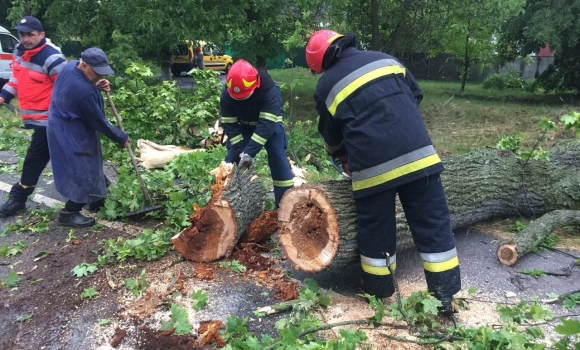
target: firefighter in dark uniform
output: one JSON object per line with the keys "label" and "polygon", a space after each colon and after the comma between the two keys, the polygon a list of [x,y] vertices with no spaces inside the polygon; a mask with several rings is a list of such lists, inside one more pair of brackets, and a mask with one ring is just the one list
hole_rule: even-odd
{"label": "firefighter in dark uniform", "polygon": [[396,58],[380,52],[360,51],[355,48],[355,37],[350,32],[345,36],[330,30],[319,30],[312,35],[306,47],[306,60],[311,70],[316,73],[324,72],[318,82],[315,93],[315,99],[320,117],[318,129],[324,140],[326,148],[330,155],[344,159],[352,176],[352,186],[358,219],[358,242],[363,273],[361,290],[379,298],[391,296],[394,292],[393,279],[388,268],[396,269],[396,235],[395,198],[397,194],[403,207],[415,244],[422,258],[428,289],[443,304],[442,311],[452,312],[452,296],[461,289],[459,266],[446,198],[440,179],[444,167],[432,144],[418,107],[423,97],[419,86],[409,71]]}
{"label": "firefighter in dark uniform", "polygon": [[280,89],[266,72],[255,68],[248,62],[244,60],[238,60],[231,67],[226,77],[226,85],[222,92],[220,101],[221,115],[221,122],[228,139],[227,143],[228,151],[225,161],[229,163],[239,163],[239,167],[249,167],[253,165],[254,159],[258,152],[264,147],[268,155],[268,162],[272,175],[276,205],[278,205],[285,191],[293,186],[293,175],[286,155],[287,141],[285,131],[282,124],[283,116],[281,93]]}

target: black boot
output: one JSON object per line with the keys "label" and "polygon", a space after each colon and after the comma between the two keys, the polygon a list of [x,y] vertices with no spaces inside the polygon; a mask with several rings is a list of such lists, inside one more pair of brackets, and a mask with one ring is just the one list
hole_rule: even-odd
{"label": "black boot", "polygon": [[26,201],[19,201],[14,198],[9,198],[0,208],[0,217],[8,217],[13,216],[26,207],[25,202]]}
{"label": "black boot", "polygon": [[88,205],[88,211],[93,212],[97,212],[101,209],[100,208],[104,206],[105,200],[106,199],[102,199],[92,202],[91,201]]}
{"label": "black boot", "polygon": [[441,301],[442,305],[442,306],[438,308],[438,311],[440,315],[450,317],[452,314],[460,312],[459,311],[457,304],[454,302],[453,297],[437,297],[437,299]]}
{"label": "black boot", "polygon": [[59,217],[58,221],[62,226],[83,227],[88,227],[93,226],[97,221],[93,218],[83,216],[80,212],[69,212],[63,209],[59,213]]}
{"label": "black boot", "polygon": [[362,281],[359,287],[361,291],[367,294],[374,296],[378,299],[389,297],[393,295],[395,291],[392,275],[372,275],[363,271],[363,276]]}
{"label": "black boot", "polygon": [[3,204],[0,208],[0,217],[9,217],[14,215],[21,210],[25,209],[25,204],[27,200],[29,195],[33,193],[35,186],[27,186],[23,187],[20,183],[15,183],[12,187],[10,191],[8,201]]}

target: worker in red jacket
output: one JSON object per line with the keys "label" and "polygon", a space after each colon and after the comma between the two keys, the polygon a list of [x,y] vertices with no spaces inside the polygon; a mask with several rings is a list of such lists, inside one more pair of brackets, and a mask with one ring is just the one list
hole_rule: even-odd
{"label": "worker in red jacket", "polygon": [[14,216],[18,211],[23,210],[28,197],[34,190],[40,176],[50,159],[46,131],[48,112],[54,83],[58,74],[66,63],[65,57],[52,46],[47,44],[42,23],[36,17],[26,16],[19,19],[14,29],[18,31],[20,43],[15,50],[12,65],[12,75],[9,82],[5,84],[0,94],[0,104],[9,103],[11,99],[18,97],[20,112],[25,128],[34,130],[25,158],[20,182],[14,184],[10,192],[8,201],[0,207],[0,217]]}
{"label": "worker in red jacket", "polygon": [[327,151],[333,156],[345,158],[351,172],[353,196],[358,217],[358,245],[361,257],[363,291],[379,298],[391,296],[395,290],[391,273],[396,267],[396,232],[395,199],[398,194],[417,249],[422,257],[428,290],[442,303],[442,311],[452,313],[452,296],[461,289],[459,265],[445,194],[439,177],[444,167],[432,144],[418,107],[423,95],[411,72],[394,57],[380,52],[360,51],[355,48],[356,39],[353,34],[342,35],[330,30],[319,30],[312,35],[306,47],[306,60],[311,70],[317,73],[325,72],[318,81],[314,96],[320,117],[318,129],[324,140]]}

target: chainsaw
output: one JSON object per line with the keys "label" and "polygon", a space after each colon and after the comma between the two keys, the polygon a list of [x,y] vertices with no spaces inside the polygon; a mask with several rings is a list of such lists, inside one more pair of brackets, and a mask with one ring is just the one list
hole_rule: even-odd
{"label": "chainsaw", "polygon": [[352,177],[351,179],[350,171],[344,168],[345,163],[341,161],[342,165],[342,166],[337,163],[337,159],[336,159],[332,156],[330,156],[329,159],[334,169],[342,176],[346,179],[350,181],[351,181]]}

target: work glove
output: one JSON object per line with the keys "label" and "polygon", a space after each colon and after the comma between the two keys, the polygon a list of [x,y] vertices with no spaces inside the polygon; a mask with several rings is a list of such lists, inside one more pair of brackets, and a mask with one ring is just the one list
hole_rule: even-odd
{"label": "work glove", "polygon": [[238,165],[240,169],[246,169],[250,168],[253,164],[254,162],[254,158],[244,152],[243,152],[239,155],[240,157],[240,161]]}

